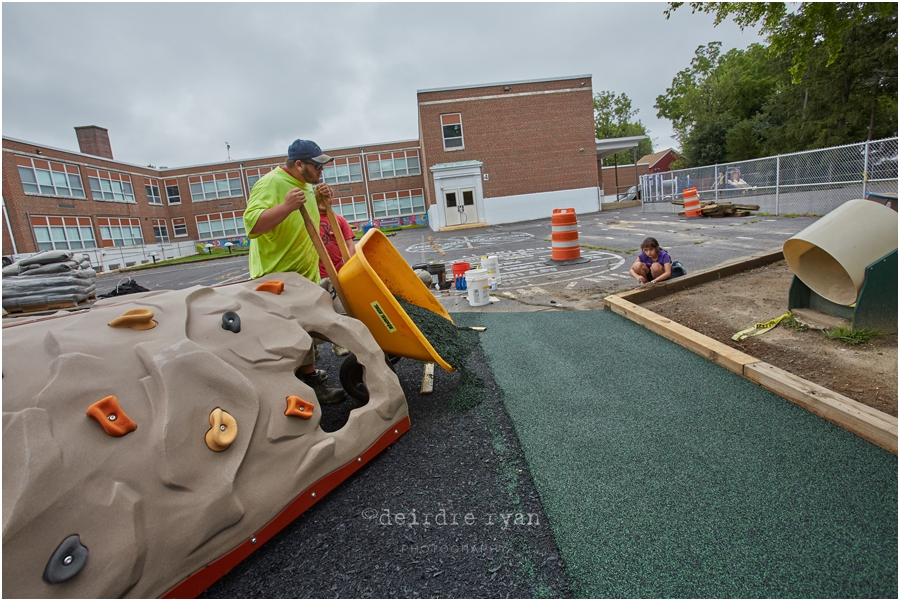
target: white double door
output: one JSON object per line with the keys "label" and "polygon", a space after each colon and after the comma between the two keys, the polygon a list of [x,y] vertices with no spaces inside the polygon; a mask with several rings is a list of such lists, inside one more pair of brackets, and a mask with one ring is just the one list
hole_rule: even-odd
{"label": "white double door", "polygon": [[475,191],[475,187],[445,188],[442,189],[446,223],[447,226],[461,225],[478,222],[478,216]]}

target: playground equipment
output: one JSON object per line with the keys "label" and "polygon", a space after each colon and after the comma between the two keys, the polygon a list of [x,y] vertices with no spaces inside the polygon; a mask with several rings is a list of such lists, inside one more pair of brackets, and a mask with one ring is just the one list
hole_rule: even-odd
{"label": "playground equipment", "polygon": [[[326,267],[350,317],[335,314],[329,293],[296,273],[280,273],[223,286],[135,294],[101,300],[85,311],[3,323],[3,596],[23,598],[195,597],[410,429],[406,398],[391,364],[399,356],[435,362],[448,371],[454,368],[441,358],[398,303],[395,295],[449,320],[448,314],[378,229],[370,229],[338,277],[329,259]],[[319,428],[322,412],[313,390],[294,374],[307,360],[314,336],[348,348],[367,402],[351,411],[345,425],[332,433]]]}
{"label": "playground equipment", "polygon": [[[384,360],[384,352],[363,323],[334,313],[331,297],[320,287],[293,272],[223,286],[140,293],[97,301],[90,310],[40,318],[3,321],[3,596],[20,598],[189,597],[197,595],[408,430],[408,407],[399,381]],[[312,345],[312,333],[351,350],[365,368],[369,402],[352,411],[345,426],[330,434],[318,427],[323,413],[312,390],[294,375]]]}
{"label": "playground equipment", "polygon": [[850,320],[853,329],[871,328],[884,333],[897,332],[897,270],[898,226],[897,213],[878,203],[856,198],[843,204],[785,242],[783,249],[785,258],[795,275],[790,286],[788,309],[807,308],[832,316]]}

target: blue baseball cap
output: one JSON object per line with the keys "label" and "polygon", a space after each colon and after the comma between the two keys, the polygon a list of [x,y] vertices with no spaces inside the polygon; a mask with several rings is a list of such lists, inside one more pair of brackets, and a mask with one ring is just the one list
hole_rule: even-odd
{"label": "blue baseball cap", "polygon": [[289,146],[288,151],[287,158],[292,161],[299,160],[305,160],[323,165],[331,162],[334,158],[323,153],[321,149],[315,142],[308,140],[297,139]]}

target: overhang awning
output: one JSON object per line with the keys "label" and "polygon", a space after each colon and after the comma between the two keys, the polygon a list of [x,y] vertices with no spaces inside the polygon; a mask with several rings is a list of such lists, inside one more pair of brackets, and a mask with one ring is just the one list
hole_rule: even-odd
{"label": "overhang awning", "polygon": [[613,138],[601,140],[596,140],[596,152],[598,159],[602,159],[611,156],[628,149],[636,148],[642,140],[649,139],[646,135],[617,138]]}

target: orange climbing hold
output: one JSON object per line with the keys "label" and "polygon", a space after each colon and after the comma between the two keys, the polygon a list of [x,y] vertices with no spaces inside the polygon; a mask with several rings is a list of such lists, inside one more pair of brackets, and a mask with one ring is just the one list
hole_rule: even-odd
{"label": "orange climbing hold", "polygon": [[139,308],[127,311],[107,325],[111,327],[116,328],[130,328],[136,330],[146,330],[154,328],[157,324],[153,319],[154,314],[152,310],[148,309]]}
{"label": "orange climbing hold", "polygon": [[291,395],[286,398],[287,402],[287,408],[285,412],[285,416],[295,416],[304,419],[308,419],[312,417],[314,408],[313,404],[298,397]]}
{"label": "orange climbing hold", "polygon": [[107,434],[114,437],[120,437],[136,430],[136,423],[130,419],[121,408],[115,396],[107,396],[89,407],[87,411],[87,415],[97,421]]}
{"label": "orange climbing hold", "polygon": [[207,446],[212,450],[217,452],[221,452],[227,449],[233,443],[237,436],[237,424],[235,419],[228,413],[217,407],[210,413],[209,420],[211,428],[207,432],[205,438]]}
{"label": "orange climbing hold", "polygon": [[284,288],[284,284],[282,281],[274,280],[269,280],[258,285],[256,288],[257,291],[265,291],[280,295]]}

